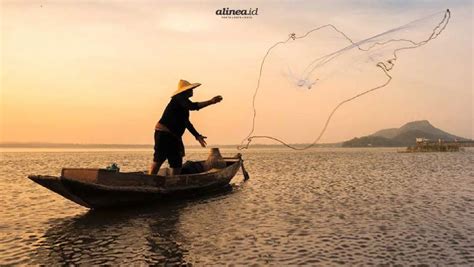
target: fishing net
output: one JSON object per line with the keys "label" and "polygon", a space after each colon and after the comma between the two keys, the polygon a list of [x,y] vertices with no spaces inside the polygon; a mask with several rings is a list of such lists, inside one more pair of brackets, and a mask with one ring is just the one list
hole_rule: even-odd
{"label": "fishing net", "polygon": [[[292,33],[283,40],[272,45],[266,52],[261,63],[256,86],[252,100],[253,114],[251,129],[238,148],[242,149],[247,148],[258,139],[258,143],[280,143],[292,149],[301,150],[309,148],[318,143],[325,133],[334,115],[343,105],[387,86],[392,80],[391,71],[403,55],[403,51],[418,48],[437,38],[445,29],[451,17],[450,11],[446,10],[413,21],[404,25],[362,40],[354,40],[335,26],[330,24],[313,29],[301,35]],[[292,145],[299,140],[306,140],[307,145]]]}

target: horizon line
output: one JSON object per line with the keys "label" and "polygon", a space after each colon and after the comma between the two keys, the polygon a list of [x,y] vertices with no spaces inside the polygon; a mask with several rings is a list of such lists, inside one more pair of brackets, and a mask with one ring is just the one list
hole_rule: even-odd
{"label": "horizon line", "polygon": [[[3,147],[45,147],[52,146],[56,147],[65,146],[110,146],[119,146],[140,147],[153,147],[155,144],[132,144],[128,143],[124,144],[112,143],[66,143],[44,142],[0,142],[0,148]],[[228,147],[233,146],[237,147],[240,144],[208,144],[207,147],[224,146]],[[281,144],[254,144],[251,146],[284,146]],[[315,144],[315,146],[322,145],[334,145],[339,144],[344,142],[335,142],[331,143],[325,143]],[[295,143],[291,145],[306,145],[310,143]],[[199,145],[188,145],[188,147],[202,147]]]}

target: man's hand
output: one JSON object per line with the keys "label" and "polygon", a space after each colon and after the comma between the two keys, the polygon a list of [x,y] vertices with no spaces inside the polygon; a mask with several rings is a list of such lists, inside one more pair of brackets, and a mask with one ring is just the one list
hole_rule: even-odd
{"label": "man's hand", "polygon": [[207,144],[205,140],[207,137],[201,135],[197,137],[196,136],[196,140],[200,143],[202,147],[206,147]]}
{"label": "man's hand", "polygon": [[223,97],[219,95],[214,97],[210,100],[215,104],[218,103],[223,100]]}

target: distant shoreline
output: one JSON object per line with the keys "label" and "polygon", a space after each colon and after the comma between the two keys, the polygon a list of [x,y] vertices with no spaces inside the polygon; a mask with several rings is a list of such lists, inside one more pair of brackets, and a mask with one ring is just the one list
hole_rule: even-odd
{"label": "distant shoreline", "polygon": [[[87,144],[65,143],[56,143],[24,142],[26,143],[18,142],[10,142],[6,143],[0,143],[0,148],[121,148],[134,149],[138,148],[145,149],[152,149],[154,144]],[[284,147],[283,145],[275,144],[255,144],[250,147],[253,148],[277,148]],[[231,148],[235,148],[239,145],[236,144],[226,145],[211,144],[207,147]],[[315,147],[341,147],[341,143],[329,143],[327,144],[316,144]],[[201,148],[197,145],[190,145],[186,147],[193,148]],[[309,144],[294,144],[293,146],[299,146],[303,147]]]}
{"label": "distant shoreline", "polygon": [[15,143],[0,143],[0,148],[152,148],[154,145],[146,144],[86,144],[64,143],[19,143],[21,142]]}
{"label": "distant shoreline", "polygon": [[[457,136],[444,131],[435,127],[427,120],[420,120],[406,123],[398,128],[391,128],[383,129],[371,134],[340,142],[315,144],[314,147],[319,148],[335,148],[340,147],[351,148],[362,147],[360,148],[391,147],[405,147],[415,145],[417,138],[422,138],[430,140],[439,140],[452,141],[454,140],[471,142],[470,146],[474,146],[474,141],[470,139]],[[153,144],[98,144],[76,143],[60,143],[38,142],[0,142],[0,148],[35,148],[80,149],[153,149]],[[248,149],[257,148],[284,148],[285,146],[281,144],[252,144]],[[240,145],[236,144],[210,144],[206,147],[214,147],[235,149]],[[294,143],[289,145],[298,148],[308,147],[311,143]],[[193,142],[192,145],[186,145],[187,148],[202,148]]]}

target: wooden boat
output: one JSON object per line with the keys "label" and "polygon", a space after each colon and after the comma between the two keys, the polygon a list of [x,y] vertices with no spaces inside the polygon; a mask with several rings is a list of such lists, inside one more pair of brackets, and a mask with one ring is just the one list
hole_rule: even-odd
{"label": "wooden boat", "polygon": [[[93,209],[123,206],[186,197],[193,195],[207,193],[228,187],[231,180],[241,167],[246,180],[248,176],[244,168],[241,155],[237,153],[236,157],[224,158],[225,167],[218,169],[214,168],[205,170],[205,161],[197,161],[191,171],[187,170],[183,167],[183,171],[181,175],[170,176],[168,168],[162,168],[157,175],[149,175],[143,172],[121,172],[117,170],[80,168],[63,168],[60,177],[54,176],[30,175],[28,178],[41,185],[82,206]],[[203,172],[192,173],[197,169]]]}

